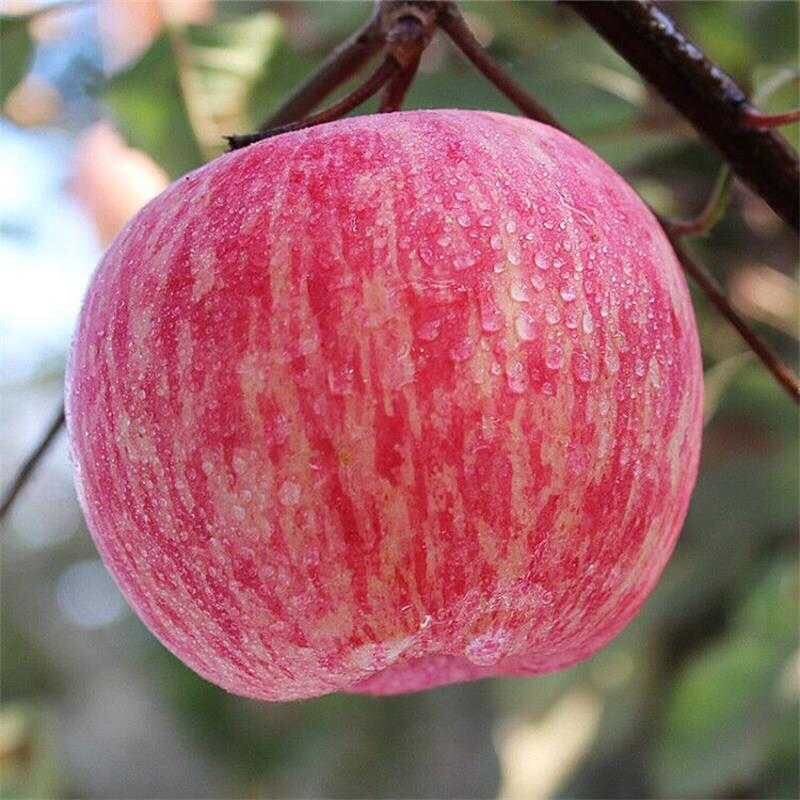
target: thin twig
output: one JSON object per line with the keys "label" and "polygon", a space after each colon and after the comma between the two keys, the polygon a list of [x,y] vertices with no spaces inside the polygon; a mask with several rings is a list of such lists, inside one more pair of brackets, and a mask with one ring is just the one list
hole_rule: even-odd
{"label": "thin twig", "polygon": [[652,0],[624,0],[620,2],[583,2],[579,0],[564,0],[594,28],[613,48],[708,140],[720,151],[737,176],[753,189],[796,232],[800,227],[800,165],[797,154],[785,139],[774,130],[763,130],[746,123],[747,113],[751,107],[743,90],[678,29],[671,17]]}
{"label": "thin twig", "polygon": [[685,220],[670,220],[666,223],[676,235],[683,237],[707,235],[723,216],[726,210],[732,182],[732,172],[726,163],[720,170],[717,176],[713,187],[704,207],[694,218]]}
{"label": "thin twig", "polygon": [[[416,74],[423,51],[427,46],[436,28],[439,11],[439,6],[434,6],[426,13],[420,13],[420,9],[409,8],[407,4],[392,6],[384,5],[383,10],[387,49],[401,66],[400,70],[386,85],[379,109],[381,113],[393,112],[400,109],[409,88]],[[404,13],[415,9],[416,14]]]}
{"label": "thin twig", "polygon": [[743,111],[742,118],[745,124],[751,127],[763,130],[775,128],[791,124],[800,121],[800,109],[795,109],[787,112],[771,114],[764,113],[754,108],[748,108]]}
{"label": "thin twig", "polygon": [[531,94],[514,80],[486,51],[470,30],[457,6],[451,3],[440,16],[439,24],[461,51],[483,75],[527,117],[560,129],[561,127],[552,115],[535,100]]}
{"label": "thin twig", "polygon": [[364,83],[336,104],[321,112],[301,120],[258,133],[245,135],[233,135],[225,137],[228,141],[231,150],[236,150],[277,135],[300,130],[333,121],[342,117],[363,103],[375,94],[401,69],[393,57],[387,56],[381,64]]}
{"label": "thin twig", "polygon": [[295,89],[289,96],[271,115],[260,128],[262,132],[300,119],[310,112],[333,91],[352,77],[383,45],[384,39],[380,23],[380,15],[376,12],[370,20],[330,54],[317,70]]}
{"label": "thin twig", "polygon": [[759,359],[796,403],[800,404],[800,381],[739,314],[733,308],[722,290],[705,269],[688,254],[678,233],[672,230],[667,220],[659,219],[684,270],[689,274],[720,313],[733,326]]}
{"label": "thin twig", "polygon": [[18,495],[63,426],[65,421],[65,413],[63,403],[61,407],[40,441],[20,468],[9,487],[4,493],[0,505],[0,520],[4,519]]}

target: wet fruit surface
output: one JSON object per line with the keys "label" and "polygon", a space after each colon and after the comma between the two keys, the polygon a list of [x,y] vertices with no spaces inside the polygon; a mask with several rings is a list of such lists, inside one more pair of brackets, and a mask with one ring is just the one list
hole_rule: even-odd
{"label": "wet fruit surface", "polygon": [[167,646],[197,672],[235,693],[278,701],[339,690],[398,692],[494,674],[532,674],[572,664],[596,651],[629,621],[654,586],[679,533],[696,473],[701,429],[702,372],[693,313],[680,267],[655,220],[623,180],[586,148],[549,127],[485,112],[437,111],[358,117],[269,140],[221,158],[178,181],[140,213],[112,244],[93,281],[79,323],[69,370],[68,423],[83,507],[102,556],[140,617]]}

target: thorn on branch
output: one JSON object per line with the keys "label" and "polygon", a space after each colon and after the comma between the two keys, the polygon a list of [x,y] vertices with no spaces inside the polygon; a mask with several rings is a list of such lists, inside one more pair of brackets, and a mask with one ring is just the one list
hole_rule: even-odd
{"label": "thorn on branch", "polygon": [[41,439],[22,465],[8,488],[4,493],[0,502],[0,520],[3,520],[11,508],[18,494],[24,487],[42,458],[65,423],[65,413],[63,403],[60,409]]}
{"label": "thorn on branch", "polygon": [[364,83],[344,98],[327,109],[304,119],[261,132],[244,135],[233,135],[225,137],[228,141],[230,150],[236,150],[277,135],[304,129],[339,119],[356,108],[375,94],[396,74],[400,68],[396,60],[391,56],[387,56],[381,64]]}

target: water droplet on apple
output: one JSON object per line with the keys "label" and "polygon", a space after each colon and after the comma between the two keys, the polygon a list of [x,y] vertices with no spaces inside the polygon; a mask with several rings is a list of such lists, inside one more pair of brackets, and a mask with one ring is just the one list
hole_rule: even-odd
{"label": "water droplet on apple", "polygon": [[472,639],[465,647],[465,655],[469,661],[478,666],[490,666],[495,664],[507,654],[511,640],[511,633],[506,628],[497,628],[486,632]]}
{"label": "water droplet on apple", "polygon": [[559,310],[557,306],[553,304],[548,304],[545,309],[545,318],[548,323],[552,325],[559,323],[561,319],[561,315]]}
{"label": "water droplet on apple", "polygon": [[536,337],[536,330],[534,321],[530,315],[524,312],[517,317],[515,324],[517,334],[522,341],[533,341]]}
{"label": "water droplet on apple", "polygon": [[551,369],[559,369],[563,366],[564,360],[564,350],[558,343],[553,343],[548,345],[545,352],[545,362],[547,367]]}
{"label": "water droplet on apple", "polygon": [[289,480],[284,481],[279,490],[278,495],[280,502],[286,506],[294,506],[299,502],[301,494],[301,487],[296,482]]}

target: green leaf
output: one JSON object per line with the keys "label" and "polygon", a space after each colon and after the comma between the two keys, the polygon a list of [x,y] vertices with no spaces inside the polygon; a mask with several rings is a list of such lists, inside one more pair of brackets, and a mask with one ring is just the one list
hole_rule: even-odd
{"label": "green leaf", "polygon": [[706,650],[684,669],[667,701],[664,729],[655,753],[655,775],[658,796],[714,796],[752,774],[764,760],[769,746],[770,713],[766,702],[774,675],[775,662],[773,649],[767,644],[743,637],[726,641]]}
{"label": "green leaf", "polygon": [[161,35],[135,64],[114,76],[106,85],[103,96],[129,143],[147,152],[175,178],[225,150],[223,135],[249,127],[246,114],[247,98],[252,86],[274,53],[281,32],[280,23],[275,14],[264,12],[241,17],[214,26],[174,28]]}
{"label": "green leaf", "polygon": [[776,741],[776,732],[796,723],[796,709],[788,707],[781,684],[790,658],[797,645],[798,577],[796,561],[774,563],[755,581],[733,616],[727,637],[689,662],[680,674],[667,700],[665,722],[656,755],[656,773],[660,796],[710,796],[722,793],[756,774],[765,772],[768,764],[786,760],[781,741]]}
{"label": "green leaf", "polygon": [[148,153],[174,178],[199,166],[204,160],[192,127],[183,98],[173,49],[168,37],[162,34],[137,63],[113,77],[106,85],[103,95],[105,101],[110,107],[116,122],[129,144]]}
{"label": "green leaf", "polygon": [[787,655],[797,646],[798,635],[797,628],[797,614],[800,603],[800,577],[797,560],[788,562],[781,561],[773,564],[768,571],[749,593],[735,615],[732,624],[733,629],[744,635],[769,642]]}
{"label": "green leaf", "polygon": [[283,32],[281,19],[274,13],[263,12],[240,17],[225,24],[187,28],[192,77],[203,99],[204,111],[210,118],[217,140],[221,134],[240,132],[253,125],[247,114],[247,101],[254,84],[259,80],[275,57]]}
{"label": "green leaf", "polygon": [[1,15],[0,20],[0,107],[10,93],[28,72],[34,49],[33,41],[29,33],[28,25],[32,15],[23,15],[15,16]]}

